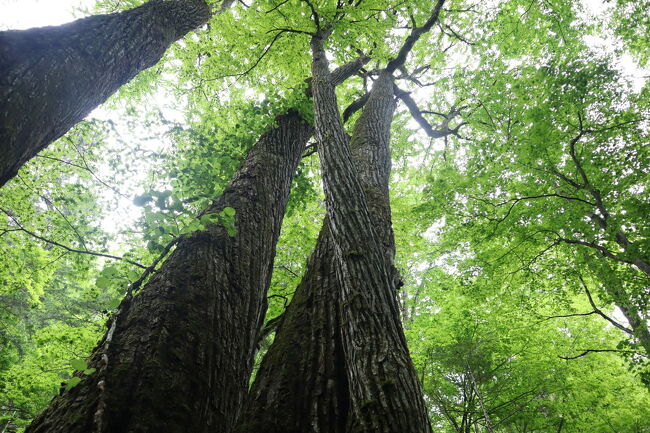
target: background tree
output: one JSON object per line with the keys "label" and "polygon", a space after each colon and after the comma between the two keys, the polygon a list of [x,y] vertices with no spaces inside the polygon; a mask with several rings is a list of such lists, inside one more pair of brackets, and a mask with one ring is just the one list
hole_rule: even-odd
{"label": "background tree", "polygon": [[2,154],[0,161],[0,187],[13,177],[21,166],[53,141],[60,137],[139,72],[156,64],[171,44],[189,32],[206,23],[211,15],[210,7],[203,0],[176,0],[172,1],[152,1],[134,9],[114,14],[93,16],[60,26],[0,32],[0,150]]}

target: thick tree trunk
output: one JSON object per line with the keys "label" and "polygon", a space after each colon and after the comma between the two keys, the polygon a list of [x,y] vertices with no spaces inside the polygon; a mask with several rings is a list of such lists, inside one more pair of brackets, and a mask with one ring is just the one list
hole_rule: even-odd
{"label": "thick tree trunk", "polygon": [[55,398],[48,409],[33,422],[27,432],[69,433],[182,432],[230,432],[241,410],[247,390],[259,328],[266,309],[266,293],[270,280],[276,244],[293,174],[308,139],[314,130],[296,114],[287,114],[276,118],[278,126],[266,132],[250,152],[244,164],[224,193],[208,211],[215,212],[229,206],[236,209],[237,234],[230,238],[222,225],[212,225],[208,230],[195,233],[180,242],[176,249],[137,296],[122,305],[113,330],[96,350],[90,364],[98,370],[72,389]]}
{"label": "thick tree trunk", "polygon": [[[246,411],[237,430],[240,433],[305,433],[311,431],[325,433],[342,433],[347,430],[348,388],[342,346],[340,324],[340,299],[339,288],[335,273],[336,262],[328,224],[324,222],[315,248],[309,260],[305,274],[282,318],[273,343],[263,360],[250,393]],[[362,57],[333,71],[332,76],[333,85],[337,85],[359,69],[369,58]],[[360,162],[363,167],[375,170],[371,166]]]}
{"label": "thick tree trunk", "polygon": [[206,23],[210,17],[210,7],[202,0],[153,0],[137,8],[116,14],[93,16],[60,26],[0,32],[0,186],[4,185],[24,163],[66,132],[139,72],[157,63],[170,45],[190,31]]}
{"label": "thick tree trunk", "polygon": [[[383,224],[375,227],[368,202],[387,193],[383,188],[384,179],[388,176],[389,169],[384,172],[375,167],[369,180],[359,180],[340,117],[323,46],[323,38],[320,31],[312,40],[313,62],[312,66],[316,132],[322,165],[327,208],[336,261],[335,273],[341,292],[342,343],[349,385],[350,397],[347,432],[384,432],[388,433],[431,432],[430,427],[417,376],[410,359],[399,317],[399,312],[395,293],[399,279],[392,264],[392,242],[385,242],[385,234],[391,230]],[[390,122],[394,106],[389,104],[390,109],[375,119],[370,115],[366,126],[355,129],[355,134],[362,142],[364,133],[373,134],[373,121]],[[384,74],[383,80],[379,80],[372,92],[392,94],[391,74]],[[365,187],[366,181],[379,189]],[[373,209],[372,213],[381,214],[381,209]]]}
{"label": "thick tree trunk", "polygon": [[[313,253],[309,261],[305,275],[283,317],[274,341],[263,361],[252,388],[247,410],[240,433],[303,433],[307,432],[346,433],[349,395],[344,352],[342,348],[340,310],[340,290],[335,271],[337,263],[327,221],[325,221]],[[359,179],[368,199],[371,216],[389,257],[393,257],[394,249],[388,192],[388,182],[390,170],[389,133],[395,106],[392,91],[392,82],[388,76],[383,76],[374,88],[363,112],[355,127],[351,145],[352,156]]]}
{"label": "thick tree trunk", "polygon": [[342,347],[339,311],[339,288],[335,273],[336,263],[328,225],[324,224],[313,252],[308,263],[306,272],[282,318],[273,343],[264,358],[250,393],[246,412],[237,433],[345,433],[347,425],[348,397],[348,386]]}

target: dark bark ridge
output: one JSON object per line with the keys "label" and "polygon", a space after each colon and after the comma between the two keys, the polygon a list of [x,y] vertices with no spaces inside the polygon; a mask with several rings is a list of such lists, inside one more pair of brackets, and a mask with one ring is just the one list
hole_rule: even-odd
{"label": "dark bark ridge", "polygon": [[59,26],[0,32],[0,187],[13,177],[22,165],[50,143],[60,137],[139,72],[156,64],[170,45],[190,31],[206,23],[211,15],[210,7],[202,0],[152,0],[139,7],[120,13],[92,16]]}
{"label": "dark bark ridge", "polygon": [[278,126],[268,130],[251,150],[246,160],[223,194],[207,212],[217,212],[227,206],[235,208],[237,234],[230,238],[222,225],[213,225],[182,240],[160,269],[136,296],[123,302],[114,327],[93,354],[90,365],[99,369],[70,391],[63,392],[28,428],[28,432],[88,433],[163,432],[230,432],[244,404],[259,330],[266,308],[266,293],[270,280],[275,249],[293,175],[313,128],[304,122],[298,114],[291,113],[276,118]]}
{"label": "dark bark ridge", "polygon": [[[305,274],[281,320],[273,343],[266,355],[258,372],[250,394],[248,411],[244,417],[240,432],[254,433],[296,433],[313,432],[342,433],[347,432],[347,417],[349,394],[341,336],[340,291],[335,271],[337,265],[328,223],[324,221],[316,246],[309,260]],[[382,242],[389,257],[395,255],[388,197],[388,180],[390,171],[389,132],[395,105],[391,88],[384,85],[375,85],[370,100],[355,127],[351,147],[354,164],[367,197],[373,222],[380,229]],[[392,86],[390,79],[384,75],[382,82],[387,81]]]}
{"label": "dark bark ridge", "polygon": [[[371,218],[366,195],[354,167],[347,136],[344,131],[323,45],[327,32],[319,31],[312,39],[313,62],[312,66],[315,121],[319,155],[323,168],[323,178],[330,228],[334,241],[337,264],[336,272],[341,291],[342,338],[350,392],[350,408],[347,431],[351,433],[366,432],[406,433],[431,431],[419,383],[409,355],[399,317],[398,305],[395,296],[397,285],[391,257],[387,254]],[[389,79],[384,83],[391,93],[393,84]]]}

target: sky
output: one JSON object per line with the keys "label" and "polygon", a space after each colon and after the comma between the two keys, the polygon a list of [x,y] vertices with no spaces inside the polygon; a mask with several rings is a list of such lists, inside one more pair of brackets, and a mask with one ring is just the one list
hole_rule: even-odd
{"label": "sky", "polygon": [[73,12],[79,8],[92,6],[95,0],[0,0],[0,29],[27,29],[25,28],[62,24],[82,16],[80,12]]}

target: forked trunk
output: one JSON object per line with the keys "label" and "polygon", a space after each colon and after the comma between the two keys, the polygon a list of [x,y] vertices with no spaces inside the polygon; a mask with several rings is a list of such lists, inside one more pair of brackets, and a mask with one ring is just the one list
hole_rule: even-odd
{"label": "forked trunk", "polygon": [[[312,65],[315,123],[319,154],[323,168],[323,179],[327,208],[337,263],[336,274],[341,290],[341,324],[343,345],[350,392],[350,407],[347,431],[351,433],[367,432],[402,433],[427,433],[431,431],[420,385],[409,355],[401,323],[395,292],[398,287],[398,276],[394,269],[391,256],[383,239],[384,225],[374,227],[367,192],[355,168],[340,116],[323,43],[326,35],[320,30],[312,39],[313,61]],[[390,73],[385,73],[385,78],[374,85],[392,92]]]}

